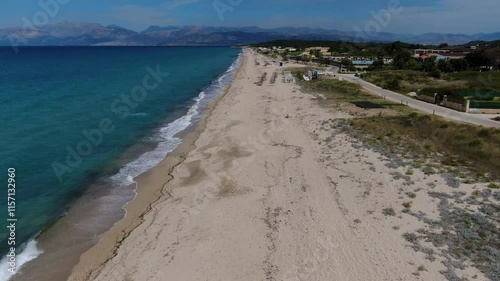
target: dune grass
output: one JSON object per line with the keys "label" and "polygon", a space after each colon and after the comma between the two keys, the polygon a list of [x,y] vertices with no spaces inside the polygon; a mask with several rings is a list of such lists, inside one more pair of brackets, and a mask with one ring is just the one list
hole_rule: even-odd
{"label": "dune grass", "polygon": [[408,70],[385,70],[383,71],[374,71],[364,74],[363,79],[380,87],[387,88],[388,82],[395,80],[399,80],[401,85],[399,89],[392,89],[398,92],[404,94],[411,92],[417,92],[420,90],[427,88],[443,88],[460,91],[463,90],[467,90],[478,91],[476,90],[500,91],[500,72],[493,71],[487,72],[467,71],[454,73],[442,74],[441,78],[437,79],[424,72]]}
{"label": "dune grass", "polygon": [[446,120],[440,117],[413,112],[413,113],[395,116],[375,116],[364,118],[355,118],[349,121],[353,128],[360,130],[373,136],[381,144],[401,147],[414,154],[423,157],[432,157],[438,153],[441,164],[450,167],[466,167],[480,177],[495,179],[500,178],[500,130],[471,125],[463,124]]}
{"label": "dune grass", "polygon": [[[487,180],[495,180],[500,178],[500,129],[487,128],[447,120],[441,117],[420,113],[411,108],[387,101],[362,89],[358,84],[322,77],[318,80],[306,82],[302,80],[297,82],[307,91],[323,94],[327,99],[320,102],[330,107],[333,103],[342,108],[355,101],[366,101],[384,105],[385,110],[364,110],[348,121],[353,131],[362,132],[365,140],[385,147],[394,148],[410,157],[414,157],[419,166],[429,172],[443,171],[443,167],[457,174],[461,174],[464,169],[471,172],[470,176]],[[305,70],[296,72],[301,75]],[[435,164],[429,166],[429,162],[433,162]],[[367,114],[372,111],[376,114]]]}

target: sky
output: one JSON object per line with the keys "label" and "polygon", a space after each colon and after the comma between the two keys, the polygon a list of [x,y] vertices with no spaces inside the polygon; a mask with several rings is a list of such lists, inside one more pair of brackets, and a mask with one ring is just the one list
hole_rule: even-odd
{"label": "sky", "polygon": [[500,32],[500,0],[32,0],[0,1],[0,27],[22,26],[28,24],[58,23],[67,20],[99,23],[104,25],[116,24],[139,32],[151,25],[167,26],[171,25],[256,26],[267,28],[288,26],[301,27],[317,27],[347,31],[374,31],[410,34],[421,34],[430,32],[467,34]]}

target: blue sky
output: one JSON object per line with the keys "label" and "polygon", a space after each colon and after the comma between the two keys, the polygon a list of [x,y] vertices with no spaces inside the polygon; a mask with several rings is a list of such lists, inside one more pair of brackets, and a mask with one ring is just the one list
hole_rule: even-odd
{"label": "blue sky", "polygon": [[[450,33],[459,33],[500,32],[500,26],[500,0],[134,0],[133,0],[27,0],[23,1],[0,1],[0,27],[21,26],[27,18],[31,23],[45,10],[40,3],[45,3],[50,8],[47,13],[50,24],[66,20],[95,22],[103,24],[115,24],[138,31],[142,30],[150,25],[203,25],[226,26],[256,26],[265,27],[298,26],[319,27],[349,31],[358,29],[365,30],[373,28],[383,32],[411,33],[416,34],[431,32]],[[393,8],[389,17],[386,11],[391,4]],[[385,14],[382,20],[377,21],[377,14]],[[214,7],[219,7],[219,11]]]}

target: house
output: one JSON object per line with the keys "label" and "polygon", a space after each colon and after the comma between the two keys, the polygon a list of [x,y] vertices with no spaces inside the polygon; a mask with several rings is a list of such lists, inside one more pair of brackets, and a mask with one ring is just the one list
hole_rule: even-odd
{"label": "house", "polygon": [[466,54],[452,53],[445,53],[447,54],[443,54],[441,55],[445,57],[449,60],[457,59],[461,59],[465,58]]}
{"label": "house", "polygon": [[442,48],[437,49],[439,50],[443,50],[447,51],[445,53],[463,54],[465,55],[469,53],[473,52],[477,49],[475,47],[473,50],[473,48],[458,46],[448,46],[450,47]]}
{"label": "house", "polygon": [[371,60],[353,60],[352,63],[353,66],[357,68],[367,68],[372,65],[373,65],[374,62]]}
{"label": "house", "polygon": [[330,59],[333,61],[337,62],[341,62],[345,57],[346,56],[340,56],[336,55],[338,56],[330,56]]}
{"label": "house", "polygon": [[445,47],[436,49],[414,49],[413,52],[414,58],[419,58],[421,55],[426,54],[437,54],[445,56],[446,55],[450,55],[449,57],[454,59],[460,57],[460,56],[464,57],[468,54],[477,50],[476,46],[469,47],[471,48],[459,46],[447,46],[449,47]]}
{"label": "house", "polygon": [[392,64],[394,60],[393,59],[392,57],[385,57],[383,58],[384,64]]}
{"label": "house", "polygon": [[426,54],[421,54],[418,58],[419,60],[424,61],[432,57],[436,57],[436,61],[443,60],[447,60],[449,59],[445,56],[440,54],[434,53],[424,53]]}
{"label": "house", "polygon": [[323,56],[327,56],[331,55],[331,52],[329,52],[330,48],[331,47],[309,47],[311,48],[306,48],[305,51],[306,53],[310,53],[312,51],[320,51],[320,52]]}
{"label": "house", "polygon": [[413,51],[414,55],[430,54],[428,53],[434,54],[449,53],[450,51],[446,49],[416,49]]}

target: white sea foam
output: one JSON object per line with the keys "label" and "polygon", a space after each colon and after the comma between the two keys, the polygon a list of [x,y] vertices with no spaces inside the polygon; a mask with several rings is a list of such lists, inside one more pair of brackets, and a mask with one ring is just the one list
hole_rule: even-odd
{"label": "white sea foam", "polygon": [[[33,239],[28,242],[23,250],[16,257],[16,268],[15,273],[17,273],[22,266],[26,263],[38,257],[43,252],[36,247],[36,241]],[[0,281],[5,281],[9,280],[14,276],[8,270],[9,268],[7,256],[6,256],[1,259],[0,264]]]}
{"label": "white sea foam", "polygon": [[130,116],[147,116],[147,113],[132,113],[134,114],[130,114]]}
{"label": "white sea foam", "polygon": [[[193,123],[201,118],[201,108],[205,107],[208,103],[222,91],[231,80],[241,61],[242,53],[240,53],[238,57],[226,71],[223,75],[222,75],[194,99],[194,103],[185,115],[170,123],[158,131],[157,135],[151,138],[159,142],[157,146],[153,151],[146,152],[139,157],[122,168],[118,173],[111,177],[112,180],[121,185],[130,185],[135,183],[134,178],[152,168],[165,158],[166,155],[171,152],[181,143],[181,139],[175,136]],[[26,263],[38,257],[43,251],[37,248],[37,242],[33,239],[28,241],[25,247],[17,257],[17,264],[16,273]],[[7,257],[5,255],[0,262],[0,281],[7,281],[11,279],[13,275],[8,273]],[[134,116],[142,116],[146,113],[138,113]],[[134,184],[134,194],[136,186]]]}
{"label": "white sea foam", "polygon": [[219,94],[230,81],[241,60],[241,53],[223,75],[222,75],[208,87],[204,90],[194,99],[194,103],[185,115],[170,123],[158,130],[158,133],[151,139],[158,140],[158,145],[153,151],[146,152],[133,161],[124,166],[118,173],[111,177],[112,180],[121,185],[129,185],[135,183],[132,179],[149,170],[155,166],[161,161],[181,143],[181,139],[175,136],[186,129],[192,124],[201,118],[201,108],[205,107],[213,98]]}

